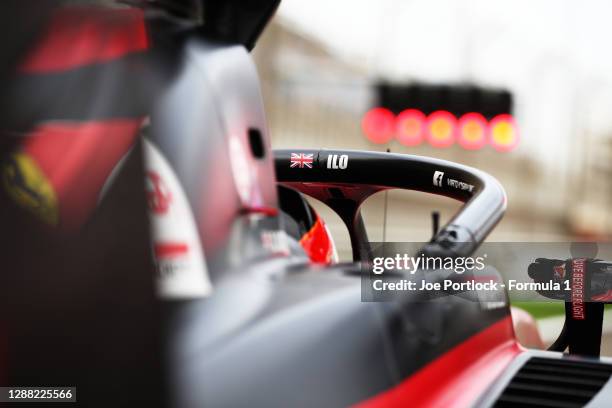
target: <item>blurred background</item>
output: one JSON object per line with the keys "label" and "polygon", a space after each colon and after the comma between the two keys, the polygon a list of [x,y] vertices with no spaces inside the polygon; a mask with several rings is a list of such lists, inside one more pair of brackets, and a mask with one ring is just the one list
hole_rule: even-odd
{"label": "blurred background", "polygon": [[[508,192],[508,214],[488,240],[504,242],[549,242],[583,240],[608,240],[612,234],[612,215],[609,210],[612,197],[612,100],[612,3],[604,1],[539,0],[458,1],[450,0],[283,0],[275,18],[266,30],[254,53],[261,79],[274,148],[336,148],[377,150],[437,157],[479,168],[497,177]],[[374,196],[364,205],[363,212],[370,241],[425,241],[431,236],[431,210],[439,211],[444,224],[460,206],[456,201],[418,193],[395,191]],[[313,204],[330,226],[341,259],[350,259],[348,234],[337,216],[318,203]],[[536,316],[544,318],[560,313],[559,304],[551,309],[531,309]],[[461,116],[476,111],[475,122],[469,125]],[[450,111],[451,117],[430,115],[437,110]],[[546,331],[557,334],[556,322]],[[411,115],[400,115],[406,109],[414,109]],[[449,131],[452,145],[443,141]],[[508,122],[499,124],[499,115]]]}

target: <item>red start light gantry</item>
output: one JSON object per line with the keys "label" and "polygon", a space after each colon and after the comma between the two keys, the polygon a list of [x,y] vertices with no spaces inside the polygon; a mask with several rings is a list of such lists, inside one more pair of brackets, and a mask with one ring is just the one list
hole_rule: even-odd
{"label": "red start light gantry", "polygon": [[457,120],[453,114],[447,111],[440,110],[432,113],[427,117],[426,131],[426,135],[429,142],[432,146],[441,148],[448,147],[455,143],[456,134]]}
{"label": "red start light gantry", "polygon": [[490,142],[494,149],[502,152],[506,152],[514,149],[519,144],[519,133],[513,117],[508,114],[501,114],[492,119],[489,124],[489,134]]}
{"label": "red start light gantry", "polygon": [[396,123],[396,139],[402,144],[406,146],[415,146],[422,143],[424,136],[424,130],[426,121],[426,117],[424,113],[415,109],[406,109],[397,116]]}
{"label": "red start light gantry", "polygon": [[461,117],[458,122],[458,136],[457,140],[459,145],[465,149],[470,150],[477,150],[483,148],[487,143],[487,137],[488,123],[484,116],[479,113],[474,112],[470,112]]}
{"label": "red start light gantry", "polygon": [[519,144],[519,131],[513,116],[509,114],[501,114],[494,117],[489,121],[479,112],[469,112],[464,114],[458,119],[449,111],[439,110],[427,115],[423,111],[411,108],[403,110],[396,116],[391,110],[381,107],[376,107],[367,112],[364,116],[362,122],[362,128],[365,135],[371,142],[379,144],[389,143],[394,137],[404,146],[412,147],[417,146],[426,141],[432,146],[438,148],[446,148],[456,143],[464,149],[469,150],[479,150],[490,144],[496,151],[507,152],[512,150]]}
{"label": "red start light gantry", "polygon": [[372,109],[365,114],[362,121],[363,132],[370,141],[374,143],[381,144],[389,142],[395,136],[395,116],[389,109],[378,107]]}

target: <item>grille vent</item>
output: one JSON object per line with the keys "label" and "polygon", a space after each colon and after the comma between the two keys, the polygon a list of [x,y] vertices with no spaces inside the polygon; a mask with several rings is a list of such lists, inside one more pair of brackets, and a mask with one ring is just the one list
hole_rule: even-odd
{"label": "grille vent", "polygon": [[566,408],[581,407],[588,403],[600,390],[609,379],[612,373],[612,365],[564,359],[555,359],[532,357],[519,370],[497,400],[494,406],[498,408],[544,407],[559,408]]}

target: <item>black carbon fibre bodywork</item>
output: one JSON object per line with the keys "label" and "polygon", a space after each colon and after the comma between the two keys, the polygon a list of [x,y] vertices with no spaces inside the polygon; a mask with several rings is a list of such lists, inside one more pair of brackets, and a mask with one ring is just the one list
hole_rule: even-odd
{"label": "black carbon fibre bodywork", "polygon": [[214,296],[205,301],[170,305],[171,355],[173,359],[174,397],[178,406],[253,406],[257,407],[310,406],[334,407],[354,404],[393,387],[439,356],[507,315],[507,307],[487,311],[480,303],[455,296],[424,302],[414,302],[409,295],[394,302],[376,303],[362,303],[359,276],[352,273],[350,265],[316,269],[303,265],[278,276],[278,263],[270,262],[254,266],[218,283]]}

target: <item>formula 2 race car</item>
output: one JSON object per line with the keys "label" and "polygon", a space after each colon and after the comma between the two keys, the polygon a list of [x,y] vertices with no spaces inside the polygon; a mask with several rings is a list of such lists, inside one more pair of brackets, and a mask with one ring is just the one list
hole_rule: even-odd
{"label": "formula 2 race car", "polygon": [[[364,199],[385,189],[407,189],[446,196],[466,203],[417,253],[452,258],[472,255],[505,213],[506,194],[497,180],[478,170],[442,160],[380,152],[299,149],[272,151],[256,71],[249,53],[279,1],[219,1],[125,1],[118,7],[99,5],[50,7],[30,22],[29,44],[11,50],[13,69],[2,69],[3,188],[0,200],[2,233],[0,296],[0,386],[76,386],[78,402],[84,406],[259,407],[468,407],[551,407],[610,406],[612,402],[612,360],[598,357],[591,344],[576,348],[576,326],[570,324],[553,351],[526,350],[516,341],[508,298],[502,290],[495,302],[481,301],[476,293],[461,291],[424,299],[410,293],[376,302],[364,295],[364,270],[373,254],[359,210]],[[347,225],[354,262],[336,263],[332,238],[303,195],[314,197],[331,207]],[[417,276],[434,282],[440,276],[432,271]],[[25,2],[9,2],[13,13]],[[3,32],[3,46],[15,33]],[[561,353],[569,344],[571,355]]]}

